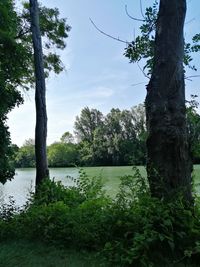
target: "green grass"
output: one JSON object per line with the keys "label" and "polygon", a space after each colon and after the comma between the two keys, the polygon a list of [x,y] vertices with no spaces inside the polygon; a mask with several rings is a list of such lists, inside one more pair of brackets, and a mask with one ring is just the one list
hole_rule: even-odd
{"label": "green grass", "polygon": [[52,246],[48,246],[41,243],[32,242],[28,241],[12,241],[0,243],[1,248],[0,251],[0,267],[90,267],[95,267],[99,266],[95,260],[93,254],[91,254],[69,250],[60,249]]}

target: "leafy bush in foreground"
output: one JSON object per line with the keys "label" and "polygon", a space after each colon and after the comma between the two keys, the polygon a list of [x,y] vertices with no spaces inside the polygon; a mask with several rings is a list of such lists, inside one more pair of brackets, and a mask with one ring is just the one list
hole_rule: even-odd
{"label": "leafy bush in foreground", "polygon": [[1,210],[0,231],[0,236],[1,240],[13,237],[42,240],[46,242],[65,247],[74,247],[77,249],[83,249],[92,250],[98,252],[107,265],[116,266],[178,266],[179,263],[187,264],[198,263],[200,256],[200,217],[198,204],[192,211],[184,205],[180,194],[169,201],[159,200],[150,196],[148,186],[136,168],[132,176],[125,176],[121,178],[121,183],[118,194],[114,200],[106,196],[100,178],[89,179],[85,173],[81,172],[80,179],[75,187],[67,188],[58,182],[47,180],[41,185],[37,192],[31,199],[29,205],[25,207],[23,211],[16,211],[12,208],[13,204],[5,210]]}

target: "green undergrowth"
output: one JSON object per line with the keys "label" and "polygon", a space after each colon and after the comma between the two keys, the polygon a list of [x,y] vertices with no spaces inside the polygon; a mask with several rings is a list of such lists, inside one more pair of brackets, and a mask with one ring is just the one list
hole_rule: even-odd
{"label": "green undergrowth", "polygon": [[97,267],[99,266],[97,261],[96,256],[90,253],[71,250],[61,249],[60,247],[52,246],[39,242],[32,242],[25,240],[12,240],[0,243],[1,248],[0,253],[0,267],[89,267],[87,266],[93,267]]}
{"label": "green undergrowth", "polygon": [[76,186],[68,188],[64,187],[60,182],[51,181],[47,179],[42,183],[38,189],[37,194],[32,195],[26,206],[21,209],[17,208],[11,198],[10,204],[2,206],[0,214],[0,242],[10,242],[15,239],[21,240],[22,239],[28,242],[42,242],[62,250],[85,251],[90,254],[95,254],[98,259],[98,266],[113,266],[118,267],[139,266],[199,266],[200,256],[200,216],[198,200],[196,200],[195,205],[192,209],[188,208],[184,203],[180,193],[173,198],[167,201],[150,197],[149,189],[145,179],[140,174],[139,170],[135,168],[132,175],[127,175],[122,177],[118,193],[114,199],[106,195],[101,178],[90,178],[82,171]]}

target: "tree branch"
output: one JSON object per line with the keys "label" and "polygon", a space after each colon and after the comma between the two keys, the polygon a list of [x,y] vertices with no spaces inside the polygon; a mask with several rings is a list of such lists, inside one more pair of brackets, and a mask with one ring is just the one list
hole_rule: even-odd
{"label": "tree branch", "polygon": [[194,18],[190,19],[190,20],[185,22],[185,26],[186,25],[196,20],[194,19],[196,18]]}
{"label": "tree branch", "polygon": [[140,9],[142,16],[144,19],[145,21],[145,16],[144,16],[142,4],[142,0],[140,0]]}
{"label": "tree branch", "polygon": [[90,21],[97,31],[98,31],[102,34],[110,38],[115,40],[126,44],[127,45],[131,43],[132,42],[125,41],[119,38],[118,38],[106,33],[97,27],[97,26],[90,17],[89,19]]}
{"label": "tree branch", "polygon": [[18,39],[24,36],[28,33],[30,33],[30,29],[26,29],[24,32],[24,30],[20,30],[20,31],[16,37],[14,38],[17,39]]}
{"label": "tree branch", "polygon": [[195,78],[200,77],[200,75],[193,75],[191,76],[185,77],[186,80],[192,81],[191,77],[192,78]]}
{"label": "tree branch", "polygon": [[144,71],[140,66],[138,62],[137,61],[137,65],[140,70],[146,78],[150,79],[150,78]]}
{"label": "tree branch", "polygon": [[136,21],[145,22],[145,20],[143,19],[139,19],[134,17],[129,14],[128,9],[126,4],[125,7],[125,11],[127,16],[132,19]]}
{"label": "tree branch", "polygon": [[130,85],[134,87],[135,86],[141,85],[142,84],[146,84],[146,82],[139,82],[141,83],[132,84]]}

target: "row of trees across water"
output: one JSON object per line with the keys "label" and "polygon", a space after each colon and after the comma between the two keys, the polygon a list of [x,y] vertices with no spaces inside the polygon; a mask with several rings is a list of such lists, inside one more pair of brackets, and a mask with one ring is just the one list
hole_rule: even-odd
{"label": "row of trees across water", "polygon": [[[140,104],[129,110],[112,109],[105,117],[98,109],[90,109],[87,107],[82,110],[80,116],[77,116],[74,125],[74,135],[68,132],[65,132],[60,139],[60,141],[55,142],[47,147],[47,151],[48,163],[50,167],[88,166],[119,165],[146,165],[146,141],[147,133],[146,126],[145,109],[143,104]],[[187,109],[187,123],[189,132],[191,148],[193,163],[200,163],[200,115],[196,112],[197,102],[193,99]],[[35,167],[35,143],[33,139],[30,139],[25,141],[22,147],[13,146],[15,153],[13,158],[13,162],[16,168],[31,167]]]}
{"label": "row of trees across water", "polygon": [[[132,165],[130,164],[144,165],[146,160],[146,154],[145,143],[146,137],[145,114],[144,106],[141,104],[129,110],[112,109],[105,117],[98,109],[90,109],[87,107],[82,110],[80,116],[77,116],[74,124],[75,136],[68,132],[64,133],[59,142],[56,142],[47,147],[47,152],[49,166],[60,167],[73,166],[77,165],[86,166],[111,165]],[[35,166],[34,140],[27,140],[21,148],[16,149],[15,160],[15,167],[31,167]]]}

